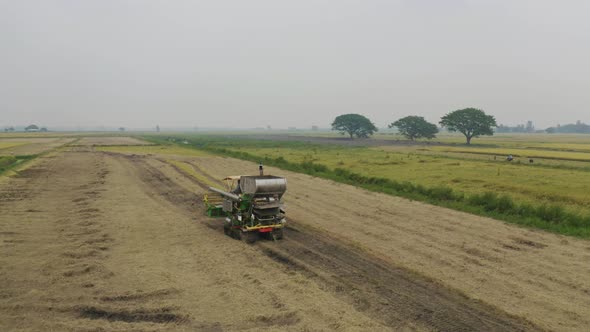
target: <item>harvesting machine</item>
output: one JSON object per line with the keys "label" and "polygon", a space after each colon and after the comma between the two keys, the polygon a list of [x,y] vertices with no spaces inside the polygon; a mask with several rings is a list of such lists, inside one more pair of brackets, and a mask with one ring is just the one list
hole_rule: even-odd
{"label": "harvesting machine", "polygon": [[284,209],[281,200],[286,190],[286,178],[263,174],[263,165],[259,165],[260,174],[256,176],[230,176],[225,178],[226,191],[211,187],[209,188],[210,192],[204,195],[203,200],[206,206],[207,215],[211,217],[224,217],[224,234],[237,239],[242,239],[249,243],[253,243],[261,236],[277,240],[283,238],[283,229],[286,222]]}

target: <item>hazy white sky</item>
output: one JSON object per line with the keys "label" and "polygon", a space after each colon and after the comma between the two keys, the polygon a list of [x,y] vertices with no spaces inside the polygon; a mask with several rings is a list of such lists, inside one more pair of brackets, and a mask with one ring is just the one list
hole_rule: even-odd
{"label": "hazy white sky", "polygon": [[590,18],[590,1],[567,1],[367,0],[323,0],[148,1],[98,0],[94,1],[0,0],[0,125],[39,124],[47,126],[68,126],[187,127],[328,126],[335,116],[345,113],[363,113],[381,127],[405,115],[422,115],[434,122],[447,112],[464,107],[478,107],[495,116],[499,123],[516,124],[532,119],[539,128],[579,120],[590,122]]}

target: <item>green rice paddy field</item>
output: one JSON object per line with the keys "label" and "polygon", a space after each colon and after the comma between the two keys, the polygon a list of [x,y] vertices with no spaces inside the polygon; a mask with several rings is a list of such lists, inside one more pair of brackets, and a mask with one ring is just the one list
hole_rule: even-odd
{"label": "green rice paddy field", "polygon": [[238,150],[261,156],[282,157],[289,161],[297,162],[310,161],[334,168],[344,168],[366,176],[381,177],[399,181],[406,181],[427,186],[436,186],[445,185],[464,193],[478,193],[483,190],[506,194],[520,200],[535,202],[544,201],[561,203],[572,209],[590,213],[590,198],[587,193],[590,186],[590,174],[587,169],[555,168],[541,167],[543,161],[537,161],[537,165],[531,165],[505,162],[502,155],[496,160],[484,160],[477,155],[472,158],[467,153],[445,155],[440,153],[430,154],[426,151],[397,151],[389,147],[381,149],[377,148],[335,149],[331,148],[299,149],[255,148],[242,148]]}

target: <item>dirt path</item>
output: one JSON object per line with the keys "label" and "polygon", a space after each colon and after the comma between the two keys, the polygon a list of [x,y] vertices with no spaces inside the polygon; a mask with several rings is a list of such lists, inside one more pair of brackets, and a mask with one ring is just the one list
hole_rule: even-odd
{"label": "dirt path", "polygon": [[[269,168],[268,172],[288,176],[289,187],[286,197],[288,215],[292,225],[314,226],[345,242],[350,242],[390,263],[416,272],[452,289],[456,289],[471,299],[483,301],[501,310],[524,318],[545,329],[583,331],[590,325],[590,241],[582,240],[519,227],[494,220],[364,190],[300,174]],[[211,157],[193,159],[192,163],[217,178],[232,174],[241,174],[257,167],[252,163],[226,158]]]}

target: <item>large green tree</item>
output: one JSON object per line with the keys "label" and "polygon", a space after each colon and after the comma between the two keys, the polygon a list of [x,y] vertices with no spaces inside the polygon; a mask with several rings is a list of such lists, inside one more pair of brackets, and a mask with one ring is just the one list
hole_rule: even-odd
{"label": "large green tree", "polygon": [[361,138],[366,138],[368,137],[378,130],[377,128],[369,119],[362,115],[356,114],[344,114],[336,117],[332,124],[332,130],[336,130],[341,132],[343,134],[348,134],[352,140],[354,136]]}
{"label": "large green tree", "polygon": [[437,133],[438,133],[438,129],[436,125],[428,122],[422,117],[418,116],[407,116],[392,123],[388,126],[390,128],[397,127],[400,133],[405,137],[411,140],[414,140],[418,138],[426,138],[430,139],[435,138]]}
{"label": "large green tree", "polygon": [[482,135],[493,135],[494,131],[493,128],[497,126],[495,118],[493,116],[485,114],[482,110],[474,108],[466,108],[451,112],[441,118],[440,124],[448,129],[449,131],[462,133],[466,138],[466,144],[471,144],[471,139],[474,137],[478,137]]}

